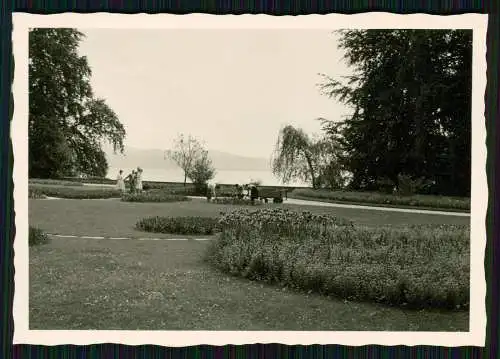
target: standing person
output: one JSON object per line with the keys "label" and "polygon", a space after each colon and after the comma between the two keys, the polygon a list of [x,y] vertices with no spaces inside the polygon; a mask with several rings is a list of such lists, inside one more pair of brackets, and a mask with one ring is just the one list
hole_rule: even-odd
{"label": "standing person", "polygon": [[142,176],[143,171],[142,168],[138,167],[137,166],[136,179],[136,184],[135,182],[137,192],[140,193],[141,193],[143,189]]}
{"label": "standing person", "polygon": [[258,199],[258,189],[256,185],[252,185],[250,189],[250,196],[252,205],[255,204],[255,200]]}
{"label": "standing person", "polygon": [[125,184],[123,176],[123,170],[120,169],[117,177],[117,181],[116,185],[117,189],[121,191],[122,193],[125,192]]}
{"label": "standing person", "polygon": [[207,182],[207,201],[209,201],[213,198],[215,198],[215,184],[211,182]]}
{"label": "standing person", "polygon": [[242,185],[236,184],[235,187],[236,193],[236,197],[239,199],[243,199],[244,197],[244,189]]}
{"label": "standing person", "polygon": [[238,198],[240,199],[244,199],[245,195],[245,193],[244,186],[240,185],[238,185],[238,190],[239,190],[238,194]]}
{"label": "standing person", "polygon": [[214,200],[215,198],[216,200],[217,194],[217,192],[220,188],[220,184],[216,183],[214,183],[213,188],[213,192],[212,192]]}
{"label": "standing person", "polygon": [[129,191],[131,194],[135,193],[136,185],[136,175],[135,170],[132,170],[132,171],[127,177],[129,185]]}

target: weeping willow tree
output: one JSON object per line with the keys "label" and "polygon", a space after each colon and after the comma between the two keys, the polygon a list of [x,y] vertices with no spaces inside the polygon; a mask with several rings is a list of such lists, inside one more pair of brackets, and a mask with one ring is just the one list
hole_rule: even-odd
{"label": "weeping willow tree", "polygon": [[288,125],[280,130],[272,160],[272,166],[273,174],[282,180],[283,183],[289,183],[291,180],[296,179],[311,183],[313,188],[318,188],[320,184],[318,180],[321,172],[321,163],[325,160],[324,156],[328,143],[322,139],[315,139],[310,137],[301,129]]}

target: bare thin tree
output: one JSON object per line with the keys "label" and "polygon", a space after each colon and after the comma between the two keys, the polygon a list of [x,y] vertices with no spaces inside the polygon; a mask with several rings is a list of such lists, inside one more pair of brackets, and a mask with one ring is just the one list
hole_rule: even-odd
{"label": "bare thin tree", "polygon": [[174,140],[174,144],[172,149],[165,151],[165,158],[169,158],[173,160],[184,172],[184,187],[186,184],[188,176],[194,165],[198,157],[202,155],[204,149],[201,143],[197,139],[190,135],[184,137],[184,134],[180,134],[176,140]]}

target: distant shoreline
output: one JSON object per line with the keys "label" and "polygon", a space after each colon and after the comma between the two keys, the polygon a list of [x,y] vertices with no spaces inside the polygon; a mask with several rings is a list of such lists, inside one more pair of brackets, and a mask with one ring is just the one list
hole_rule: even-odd
{"label": "distant shoreline", "polygon": [[[301,187],[306,188],[311,186],[309,184],[297,181],[286,184],[284,184],[274,176],[271,170],[216,170],[216,174],[213,180],[217,183],[230,185],[239,184],[244,184],[257,181],[261,183],[262,186],[281,187]],[[147,168],[142,167],[143,169],[143,180],[148,182],[169,183],[184,183],[184,172],[180,169],[169,169]],[[124,168],[112,167],[110,166],[106,177],[114,181],[120,169],[124,170],[124,175],[127,175],[131,172],[132,168]],[[192,183],[188,179],[186,183]]]}

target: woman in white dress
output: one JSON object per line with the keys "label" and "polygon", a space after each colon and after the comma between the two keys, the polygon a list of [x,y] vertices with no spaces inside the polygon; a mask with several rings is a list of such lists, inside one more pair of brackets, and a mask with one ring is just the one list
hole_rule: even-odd
{"label": "woman in white dress", "polygon": [[123,176],[123,170],[120,170],[118,175],[117,177],[117,181],[116,185],[117,189],[121,191],[121,192],[125,192],[125,184]]}
{"label": "woman in white dress", "polygon": [[207,201],[210,201],[216,198],[215,186],[216,186],[214,182],[209,181],[207,184]]}
{"label": "woman in white dress", "polygon": [[136,176],[136,189],[138,193],[142,192],[143,189],[142,176],[143,171],[142,168],[138,167],[137,169]]}

